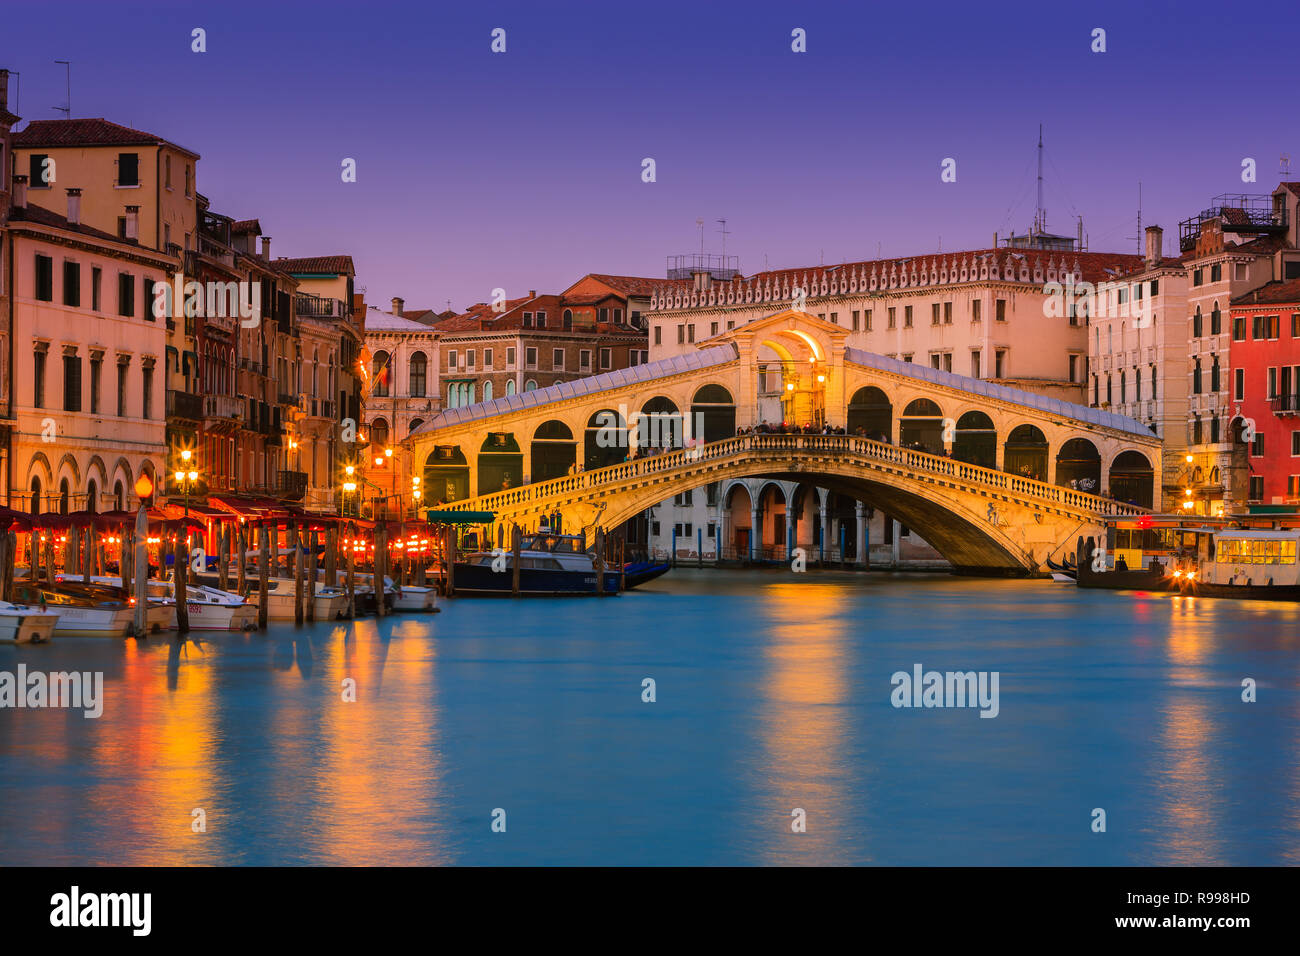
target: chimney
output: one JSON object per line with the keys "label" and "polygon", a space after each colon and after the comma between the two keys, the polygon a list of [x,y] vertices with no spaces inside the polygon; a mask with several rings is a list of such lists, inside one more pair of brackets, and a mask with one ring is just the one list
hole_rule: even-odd
{"label": "chimney", "polygon": [[9,73],[8,69],[0,69],[0,112],[7,112],[7,89]]}
{"label": "chimney", "polygon": [[124,207],[126,212],[125,221],[125,240],[133,242],[138,241],[139,205],[128,205]]}
{"label": "chimney", "polygon": [[261,258],[265,261],[271,261],[270,249],[271,237],[267,236],[262,236],[261,239],[262,246],[261,253]]}
{"label": "chimney", "polygon": [[399,297],[393,297],[391,300],[391,311],[393,315],[401,317],[404,307],[404,299]]}
{"label": "chimney", "polygon": [[67,213],[66,217],[69,225],[80,225],[80,220],[81,194],[82,190],[79,188],[67,188]]}
{"label": "chimney", "polygon": [[536,290],[529,290],[528,295],[529,299],[534,299],[537,295]]}
{"label": "chimney", "polygon": [[1145,264],[1148,269],[1153,268],[1161,262],[1162,258],[1163,229],[1158,226],[1148,226],[1145,231]]}
{"label": "chimney", "polygon": [[28,175],[19,174],[14,176],[12,194],[12,205],[16,208],[25,209],[27,205],[27,191]]}

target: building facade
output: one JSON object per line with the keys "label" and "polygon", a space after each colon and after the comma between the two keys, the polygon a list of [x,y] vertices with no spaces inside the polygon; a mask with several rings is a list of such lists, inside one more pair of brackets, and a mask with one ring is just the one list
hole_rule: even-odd
{"label": "building facade", "polygon": [[1274,280],[1231,303],[1231,365],[1229,386],[1234,417],[1230,437],[1239,452],[1234,464],[1240,472],[1235,481],[1245,485],[1247,508],[1282,507],[1293,510],[1300,505],[1300,279]]}
{"label": "building facade", "polygon": [[163,392],[166,327],[151,309],[154,284],[167,281],[176,263],[172,258],[81,222],[79,189],[65,189],[67,208],[63,215],[26,203],[26,175],[16,175],[7,236],[14,346],[34,358],[16,364],[13,382],[13,467],[7,495],[12,506],[39,512],[136,507],[136,480],[147,474],[158,489],[159,471],[167,467]]}

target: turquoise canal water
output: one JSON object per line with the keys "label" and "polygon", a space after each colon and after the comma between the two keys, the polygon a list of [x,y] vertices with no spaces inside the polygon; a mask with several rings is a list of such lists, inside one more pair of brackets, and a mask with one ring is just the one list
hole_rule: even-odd
{"label": "turquoise canal water", "polygon": [[[1300,864],[1300,610],[1287,606],[1080,590],[1050,583],[909,576],[677,570],[642,591],[611,599],[454,600],[437,616],[404,616],[252,634],[125,642],[67,638],[42,647],[0,647],[0,670],[103,670],[104,716],[88,720],[77,710],[0,710],[0,864]],[[998,672],[998,714],[990,720],[971,708],[895,708],[891,674],[925,669]],[[1242,702],[1242,679],[1257,681],[1257,703]],[[1106,833],[1091,831],[1094,807],[1106,812]],[[794,809],[805,810],[806,832],[791,832]],[[655,703],[642,702],[644,677],[655,680]],[[355,680],[356,702],[343,702],[343,680]],[[496,808],[505,810],[505,833],[491,832]],[[193,832],[194,810],[202,809],[207,832]]]}

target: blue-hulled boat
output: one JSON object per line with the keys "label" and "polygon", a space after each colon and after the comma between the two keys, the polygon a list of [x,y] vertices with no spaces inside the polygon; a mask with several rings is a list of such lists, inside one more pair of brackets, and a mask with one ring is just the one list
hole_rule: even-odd
{"label": "blue-hulled boat", "polygon": [[[585,595],[598,593],[594,551],[586,550],[583,536],[544,533],[525,535],[521,541],[519,576],[519,593],[530,595]],[[510,550],[495,550],[470,553],[466,561],[454,564],[454,587],[456,593],[479,594],[512,594],[514,555]],[[607,595],[620,592],[620,570],[607,567],[604,573],[604,590]]]}

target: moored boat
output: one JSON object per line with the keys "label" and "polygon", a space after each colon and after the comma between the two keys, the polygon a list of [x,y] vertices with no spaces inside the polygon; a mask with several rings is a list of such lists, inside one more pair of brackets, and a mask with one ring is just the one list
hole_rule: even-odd
{"label": "moored boat", "polygon": [[1175,584],[1182,593],[1193,596],[1279,601],[1300,601],[1300,566],[1297,562],[1297,551],[1300,546],[1300,530],[1225,528],[1208,533],[1196,560],[1183,563],[1173,571]]}
{"label": "moored boat", "polygon": [[12,588],[16,603],[43,606],[58,611],[59,615],[53,631],[58,635],[126,637],[133,624],[134,608],[127,602],[107,597],[101,592],[88,591],[85,585],[52,585],[17,580]]}
{"label": "moored boat", "polygon": [[[586,549],[583,536],[540,533],[522,537],[519,559],[519,593],[529,595],[589,595],[598,593],[595,554]],[[469,555],[467,560],[454,565],[454,586],[456,593],[485,594],[513,594],[514,556],[512,552],[479,551]],[[607,568],[604,574],[604,592],[615,595],[620,589],[620,570]]]}
{"label": "moored boat", "polygon": [[0,601],[0,643],[34,644],[47,642],[52,638],[60,613],[57,609],[44,608]]}

